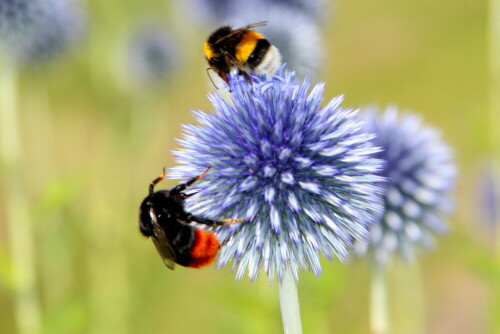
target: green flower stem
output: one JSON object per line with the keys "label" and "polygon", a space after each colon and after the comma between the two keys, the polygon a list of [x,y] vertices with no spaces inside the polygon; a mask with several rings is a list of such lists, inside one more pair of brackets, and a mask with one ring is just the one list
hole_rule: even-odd
{"label": "green flower stem", "polygon": [[5,214],[12,273],[12,282],[14,289],[14,311],[19,334],[35,334],[41,331],[40,322],[40,312],[39,301],[36,289],[36,278],[33,251],[33,233],[28,210],[28,203],[23,186],[22,163],[22,150],[19,130],[16,95],[16,67],[10,62],[0,58],[0,162],[5,192]]}
{"label": "green flower stem", "polygon": [[385,277],[385,268],[379,265],[375,264],[372,271],[371,290],[370,320],[371,330],[372,334],[389,334],[390,332],[388,305],[387,287]]}
{"label": "green flower stem", "polygon": [[286,334],[302,334],[302,328],[300,315],[300,311],[297,287],[297,283],[295,280],[291,271],[286,271],[282,280],[279,284],[279,294],[282,317],[284,332]]}

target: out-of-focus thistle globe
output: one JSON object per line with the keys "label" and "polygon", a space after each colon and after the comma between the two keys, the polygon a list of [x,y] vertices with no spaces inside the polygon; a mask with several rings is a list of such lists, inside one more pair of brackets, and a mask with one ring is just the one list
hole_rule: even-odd
{"label": "out-of-focus thistle globe", "polygon": [[166,27],[160,24],[145,24],[136,29],[131,36],[127,46],[127,70],[131,80],[139,85],[144,85],[148,86],[165,81],[172,76],[179,62],[179,45],[174,39]]}
{"label": "out-of-focus thistle globe", "polygon": [[313,20],[317,21],[322,19],[328,11],[327,1],[323,0],[259,0],[258,2],[260,7],[266,7],[274,4],[278,4],[284,8],[288,8],[297,10],[302,12],[310,16]]}
{"label": "out-of-focus thistle globe", "polygon": [[[198,23],[202,23],[206,25],[212,25],[233,20],[238,20],[252,12],[258,12],[263,13],[269,8],[277,5],[281,8],[296,11],[307,16],[316,22],[321,22],[329,8],[325,0],[256,0],[252,1],[242,0],[187,0],[182,3],[187,14],[196,17]],[[254,22],[246,22],[244,25],[249,24]],[[261,18],[256,21],[264,20]]]}
{"label": "out-of-focus thistle globe", "polygon": [[282,57],[282,62],[287,64],[287,69],[291,70],[296,72],[298,78],[302,79],[308,76],[314,80],[319,70],[323,64],[323,45],[320,30],[317,24],[311,17],[296,9],[284,7],[283,5],[269,5],[258,7],[253,10],[248,9],[242,11],[239,15],[226,22],[235,28],[260,21],[268,21],[267,25],[255,28],[274,45],[278,48]]}
{"label": "out-of-focus thistle globe", "polygon": [[491,231],[500,228],[498,225],[499,221],[499,211],[500,203],[499,188],[500,186],[498,170],[493,167],[493,163],[487,166],[482,168],[481,173],[479,176],[477,191],[476,202],[478,210],[478,217],[480,217],[485,226]]}
{"label": "out-of-focus thistle globe", "polygon": [[60,53],[82,37],[85,19],[82,10],[71,0],[0,0],[0,49],[3,56],[15,61],[19,64],[24,65],[42,62]]}
{"label": "out-of-focus thistle globe", "polygon": [[387,162],[381,174],[389,180],[385,183],[386,193],[384,198],[385,212],[379,219],[379,223],[370,227],[370,244],[356,241],[356,249],[359,254],[367,254],[377,265],[386,265],[393,253],[405,260],[410,260],[414,258],[417,246],[429,247],[434,245],[433,233],[445,233],[448,227],[443,220],[451,210],[451,193],[454,188],[457,169],[453,159],[453,151],[442,141],[439,131],[422,123],[420,117],[411,113],[402,113],[400,116],[396,107],[388,107],[383,113],[375,108],[368,108],[362,117],[366,120],[365,132],[376,134],[375,144],[383,148],[377,157]]}
{"label": "out-of-focus thistle globe", "polygon": [[297,281],[299,268],[310,270],[317,275],[321,274],[320,254],[345,261],[354,240],[367,240],[367,226],[374,221],[374,212],[380,212],[382,207],[380,182],[384,179],[379,175],[383,162],[373,157],[380,149],[372,144],[373,135],[362,131],[363,121],[356,117],[356,111],[341,106],[343,99],[340,95],[322,107],[324,84],[315,85],[309,93],[309,81],[297,82],[291,72],[281,70],[269,79],[253,76],[252,86],[241,77],[233,77],[231,81],[231,101],[226,101],[218,92],[208,96],[216,111],[209,113],[198,111],[193,113],[200,125],[185,125],[183,139],[179,141],[182,148],[174,152],[176,159],[181,165],[170,169],[170,178],[185,179],[198,175],[211,164],[213,169],[198,184],[194,195],[185,200],[189,211],[212,218],[244,218],[248,221],[216,229],[216,233],[223,243],[218,262],[219,267],[232,262],[238,280],[248,271],[250,279],[255,280],[263,269],[272,283],[276,274],[280,280],[286,272],[291,272]]}
{"label": "out-of-focus thistle globe", "polygon": [[235,13],[239,13],[239,7],[246,2],[243,0],[187,0],[176,2],[173,4],[180,7],[175,11],[180,11],[184,13],[184,16],[189,18],[193,23],[204,27],[209,26],[217,25],[224,21],[229,17],[234,17]]}

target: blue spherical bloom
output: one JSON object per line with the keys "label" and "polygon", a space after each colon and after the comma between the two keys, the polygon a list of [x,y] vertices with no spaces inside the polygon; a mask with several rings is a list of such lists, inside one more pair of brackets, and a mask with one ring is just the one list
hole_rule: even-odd
{"label": "blue spherical bloom", "polygon": [[373,135],[362,132],[363,122],[356,117],[356,111],[340,106],[343,99],[340,95],[321,108],[324,84],[318,84],[309,92],[309,81],[296,82],[292,73],[281,71],[269,79],[253,76],[252,86],[241,78],[232,78],[231,101],[226,101],[217,93],[208,96],[215,109],[214,113],[193,112],[200,125],[185,125],[185,134],[180,142],[183,148],[173,153],[181,165],[170,170],[170,177],[184,179],[198,175],[211,164],[213,168],[197,186],[196,194],[186,200],[187,209],[210,218],[244,218],[248,221],[216,229],[216,233],[225,246],[221,250],[218,263],[221,267],[232,261],[239,280],[248,269],[250,279],[255,280],[263,268],[271,282],[276,274],[280,280],[288,269],[298,280],[298,268],[307,269],[319,275],[321,271],[319,253],[331,258],[336,257],[344,262],[355,239],[366,240],[367,226],[374,220],[373,213],[381,210],[380,188],[376,185],[384,179],[377,175],[382,167],[382,161],[372,156],[380,150],[372,144]]}
{"label": "blue spherical bloom", "polygon": [[238,13],[241,6],[245,4],[245,0],[184,0],[186,1],[176,2],[173,4],[181,7],[176,9],[178,11],[182,11],[194,24],[207,25],[219,24],[229,17],[233,17]]}
{"label": "blue spherical bloom", "polygon": [[451,209],[450,193],[454,187],[457,170],[453,160],[452,150],[441,140],[439,132],[430,126],[423,125],[420,118],[414,114],[408,113],[399,116],[396,108],[388,107],[383,114],[374,109],[368,109],[363,116],[366,122],[365,131],[376,134],[375,144],[384,149],[377,156],[387,162],[380,176],[384,176],[389,180],[385,183],[386,193],[384,200],[385,212],[379,219],[379,223],[370,227],[370,244],[357,243],[356,248],[359,253],[364,254],[368,253],[378,265],[385,265],[394,252],[405,260],[413,259],[416,246],[428,247],[434,244],[433,233],[444,233],[447,228],[442,219]]}
{"label": "blue spherical bloom", "polygon": [[[185,14],[196,17],[195,23],[216,24],[234,20],[239,20],[251,13],[264,13],[268,8],[278,6],[282,9],[295,11],[307,16],[312,20],[317,22],[322,21],[326,13],[329,11],[328,4],[325,0],[256,0],[252,1],[242,0],[186,0],[179,3],[184,7]],[[266,20],[262,17],[258,19],[258,15],[252,15],[257,17],[257,21],[247,22],[245,24],[253,23],[259,21]]]}
{"label": "blue spherical bloom", "polygon": [[159,24],[149,24],[138,28],[133,34],[130,39],[128,47],[128,68],[131,78],[141,84],[154,84],[160,82],[169,78],[175,70],[180,58],[179,51],[179,43],[176,43],[174,39],[165,27]]}
{"label": "blue spherical bloom", "polygon": [[25,0],[0,0],[0,48],[3,54],[22,64],[34,63],[48,59],[64,50],[81,36],[84,21],[82,13],[72,0],[45,0],[41,1]]}
{"label": "blue spherical bloom", "polygon": [[270,5],[279,4],[280,6],[289,8],[300,11],[308,15],[313,19],[317,21],[323,18],[326,12],[328,12],[328,3],[324,0],[260,0],[259,7],[267,7]]}
{"label": "blue spherical bloom", "polygon": [[489,164],[488,166],[483,168],[478,180],[477,199],[478,215],[482,220],[487,228],[494,230],[497,228],[499,218],[500,196],[499,188],[500,184],[498,176],[498,170]]}

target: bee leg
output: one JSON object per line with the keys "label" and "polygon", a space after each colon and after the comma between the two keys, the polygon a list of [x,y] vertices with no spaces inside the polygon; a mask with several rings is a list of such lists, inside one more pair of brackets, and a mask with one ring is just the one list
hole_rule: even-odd
{"label": "bee leg", "polygon": [[250,75],[245,71],[240,69],[238,72],[238,75],[242,75],[249,84],[252,85],[252,83]]}
{"label": "bee leg", "polygon": [[195,192],[195,193],[186,194],[184,193],[180,193],[179,195],[182,199],[186,199],[192,196],[197,194],[199,192]]}
{"label": "bee leg", "polygon": [[211,68],[207,68],[206,71],[209,78],[214,87],[218,90],[218,87],[217,86],[213,80],[209,72],[210,69],[211,71]]}
{"label": "bee leg", "polygon": [[227,84],[229,91],[230,92],[232,92],[232,90],[229,83],[229,79],[226,73],[224,72],[220,72],[218,73],[221,79]]}
{"label": "bee leg", "polygon": [[173,196],[179,195],[181,192],[194,183],[200,180],[206,175],[210,168],[212,168],[212,165],[209,165],[207,169],[204,172],[182,184],[180,184],[176,186],[170,190],[170,194]]}
{"label": "bee leg", "polygon": [[149,186],[150,194],[151,196],[154,192],[154,186],[160,182],[165,178],[166,174],[166,167],[164,167],[162,174],[150,183],[150,188]]}
{"label": "bee leg", "polygon": [[218,73],[221,78],[224,82],[229,85],[229,79],[226,73],[224,72],[220,72]]}
{"label": "bee leg", "polygon": [[230,225],[236,223],[245,221],[245,219],[224,219],[219,221],[208,219],[202,217],[191,215],[188,217],[194,222],[210,226],[225,226]]}
{"label": "bee leg", "polygon": [[224,52],[225,59],[228,64],[230,64],[238,69],[238,75],[243,75],[245,79],[248,83],[252,84],[250,75],[245,71],[245,64],[239,61],[233,57],[228,51]]}

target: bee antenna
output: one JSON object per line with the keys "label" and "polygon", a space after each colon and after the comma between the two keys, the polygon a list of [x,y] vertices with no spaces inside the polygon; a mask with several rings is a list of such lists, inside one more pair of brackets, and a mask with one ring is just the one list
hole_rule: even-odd
{"label": "bee antenna", "polygon": [[208,68],[206,68],[206,72],[210,80],[214,87],[218,90],[218,88],[212,78],[210,74],[209,75],[209,70],[213,70],[210,67]]}
{"label": "bee antenna", "polygon": [[167,169],[168,168],[164,167],[163,170],[162,174],[150,183],[149,190],[150,196],[154,194],[154,189],[155,185],[162,181],[165,178]]}

